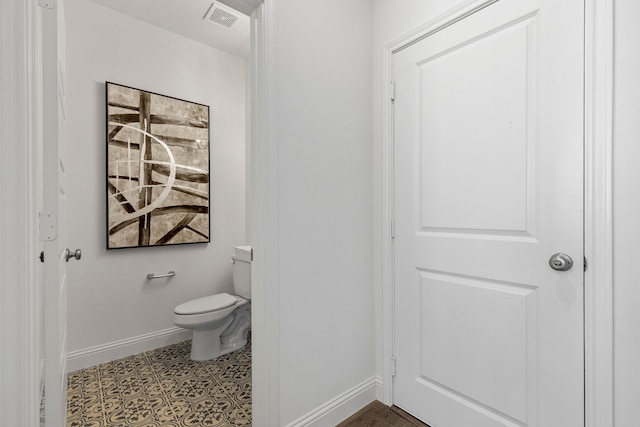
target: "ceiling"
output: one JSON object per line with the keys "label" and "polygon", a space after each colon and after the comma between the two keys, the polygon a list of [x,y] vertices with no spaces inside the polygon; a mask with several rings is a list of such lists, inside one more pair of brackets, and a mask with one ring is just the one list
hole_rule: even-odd
{"label": "ceiling", "polygon": [[214,0],[91,0],[94,2],[132,17],[167,30],[193,40],[238,56],[247,57],[250,50],[250,21],[249,17],[233,10],[215,1],[217,7],[230,12],[239,17],[230,29],[206,18]]}

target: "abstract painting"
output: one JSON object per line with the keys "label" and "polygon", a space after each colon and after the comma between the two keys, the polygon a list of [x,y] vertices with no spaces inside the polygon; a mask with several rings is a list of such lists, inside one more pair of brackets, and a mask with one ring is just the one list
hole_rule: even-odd
{"label": "abstract painting", "polygon": [[106,82],[107,146],[107,249],[156,246],[195,243],[205,243],[210,241],[209,199],[209,107],[204,105],[112,83]]}

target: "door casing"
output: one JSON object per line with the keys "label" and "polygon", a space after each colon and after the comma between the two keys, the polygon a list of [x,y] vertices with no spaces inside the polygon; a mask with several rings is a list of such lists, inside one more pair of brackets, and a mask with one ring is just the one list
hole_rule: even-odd
{"label": "door casing", "polygon": [[41,189],[39,182],[41,135],[40,106],[36,90],[42,81],[37,59],[41,50],[38,31],[39,19],[37,2],[17,0],[4,0],[0,5],[0,14],[3,18],[0,71],[0,110],[2,114],[2,124],[0,150],[0,189],[2,228],[0,244],[0,346],[3,350],[0,363],[0,419],[7,425],[37,425],[39,418],[42,373],[42,347],[40,277],[43,271],[37,260],[41,245],[38,241],[38,211],[40,207]]}
{"label": "door casing", "polygon": [[[588,265],[585,275],[585,427],[613,425],[613,292],[612,155],[613,133],[612,113],[613,93],[613,2],[609,0],[585,0],[585,85],[584,128],[585,140],[584,186],[585,196],[585,255]],[[378,278],[381,304],[379,314],[382,335],[380,352],[383,386],[382,399],[385,404],[393,405],[393,305],[393,249],[391,240],[393,224],[393,112],[391,108],[392,87],[391,74],[393,53],[425,37],[447,22],[458,20],[496,0],[471,0],[395,40],[384,48],[382,68],[382,92],[380,102],[382,114],[382,126],[379,164],[373,166],[382,178],[374,183],[381,205],[376,240],[379,246],[377,250],[382,260]]]}

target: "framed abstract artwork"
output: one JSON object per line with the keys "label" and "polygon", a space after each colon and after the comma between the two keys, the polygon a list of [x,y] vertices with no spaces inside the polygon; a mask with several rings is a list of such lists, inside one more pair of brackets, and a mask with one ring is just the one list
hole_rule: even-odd
{"label": "framed abstract artwork", "polygon": [[210,162],[209,139],[209,107],[204,105],[125,86],[106,81],[107,150],[106,158],[107,204],[107,249],[158,246],[195,243],[206,243],[210,241],[209,192]]}

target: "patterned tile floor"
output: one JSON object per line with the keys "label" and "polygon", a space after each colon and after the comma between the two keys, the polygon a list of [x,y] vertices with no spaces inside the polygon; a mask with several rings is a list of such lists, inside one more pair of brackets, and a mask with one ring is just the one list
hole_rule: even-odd
{"label": "patterned tile floor", "polygon": [[251,401],[251,347],[250,343],[242,350],[222,356],[215,361],[197,362],[189,360],[190,340],[170,346],[70,373],[68,377],[68,398],[67,427],[117,427],[134,426],[139,427],[234,426],[250,426],[252,410]]}

